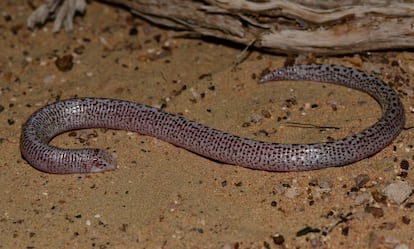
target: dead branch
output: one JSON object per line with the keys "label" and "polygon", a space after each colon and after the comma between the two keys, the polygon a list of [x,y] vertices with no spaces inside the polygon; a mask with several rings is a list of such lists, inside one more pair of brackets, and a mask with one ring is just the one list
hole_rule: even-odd
{"label": "dead branch", "polygon": [[[162,26],[175,29],[187,35],[210,36],[235,42],[278,53],[310,53],[324,55],[342,54],[376,50],[414,48],[414,5],[408,1],[363,1],[347,0],[343,1],[327,0],[316,0],[312,1],[304,0],[285,1],[279,0],[157,0],[104,0],[108,2],[124,6],[140,17]],[[64,1],[83,2],[85,0],[66,0]],[[32,24],[37,20],[32,18]],[[44,0],[50,2],[55,0]]]}

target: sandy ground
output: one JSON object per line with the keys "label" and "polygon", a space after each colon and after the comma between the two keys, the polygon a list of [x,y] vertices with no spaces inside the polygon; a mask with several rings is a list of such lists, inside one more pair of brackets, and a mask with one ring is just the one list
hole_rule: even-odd
{"label": "sandy ground", "polygon": [[[366,94],[338,86],[305,82],[283,82],[259,85],[254,81],[264,69],[282,67],[287,58],[253,51],[242,64],[234,65],[243,48],[199,39],[174,38],[174,32],[160,29],[132,16],[127,11],[96,2],[89,4],[86,15],[77,17],[74,32],[52,34],[51,23],[33,31],[25,29],[25,19],[32,10],[25,0],[0,2],[0,156],[0,248],[286,248],[414,248],[414,197],[397,201],[384,191],[388,185],[406,183],[410,190],[414,184],[413,167],[414,53],[405,51],[373,53],[331,58],[315,58],[316,62],[341,64],[358,68],[374,74],[391,84],[399,92],[406,109],[406,128],[392,144],[373,157],[348,166],[307,172],[279,173],[256,171],[218,163],[156,139],[129,132],[100,129],[83,130],[61,135],[53,140],[54,145],[64,147],[97,147],[109,149],[118,156],[118,170],[99,174],[71,175],[53,175],[40,172],[30,166],[21,156],[19,148],[20,130],[26,119],[41,106],[62,99],[87,96],[125,99],[163,108],[209,126],[242,136],[261,140],[290,143],[309,143],[339,138],[362,130],[375,122],[381,114],[380,106]],[[64,58],[73,57],[73,68]]]}

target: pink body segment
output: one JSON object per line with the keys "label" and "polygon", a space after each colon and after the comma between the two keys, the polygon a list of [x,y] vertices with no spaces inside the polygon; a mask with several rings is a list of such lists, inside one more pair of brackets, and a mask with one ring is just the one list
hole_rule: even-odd
{"label": "pink body segment", "polygon": [[84,98],[64,100],[45,106],[34,113],[24,125],[21,137],[21,154],[34,167],[44,172],[61,174],[68,173],[86,173],[99,172],[116,169],[116,161],[110,153],[100,149],[62,149],[48,145],[51,139],[61,133],[72,130],[99,127],[132,131],[145,135],[152,136],[201,155],[224,163],[237,165],[253,169],[271,171],[292,171],[311,170],[346,165],[373,155],[391,143],[404,126],[405,118],[403,107],[398,96],[389,85],[377,78],[355,69],[333,65],[299,65],[273,71],[261,77],[259,83],[277,80],[305,80],[337,84],[366,92],[379,103],[383,111],[381,118],[372,126],[359,133],[335,141],[312,144],[281,144],[258,141],[244,138],[217,130],[164,111],[138,103],[114,99],[94,98]]}

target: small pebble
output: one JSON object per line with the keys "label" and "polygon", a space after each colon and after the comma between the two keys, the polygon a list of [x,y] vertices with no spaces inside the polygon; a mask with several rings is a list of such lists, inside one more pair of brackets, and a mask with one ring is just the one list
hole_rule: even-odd
{"label": "small pebble", "polygon": [[318,180],[318,185],[321,189],[326,190],[327,190],[328,193],[331,189],[333,185],[330,179],[328,178],[321,178],[319,179]]}
{"label": "small pebble", "polygon": [[345,236],[348,236],[349,232],[349,226],[345,226],[347,227],[343,227],[341,230],[341,234]]}
{"label": "small pebble", "polygon": [[386,204],[387,197],[382,193],[378,191],[377,192],[376,190],[372,192],[372,195],[375,201],[379,203]]}
{"label": "small pebble", "polygon": [[225,243],[222,248],[223,249],[231,249],[236,248],[232,245],[234,244],[230,242],[225,242]]}
{"label": "small pebble", "polygon": [[375,218],[379,218],[384,216],[384,212],[382,208],[375,207],[369,206],[365,208],[365,212],[368,213],[372,214]]}
{"label": "small pebble", "polygon": [[262,121],[263,117],[262,115],[256,113],[252,115],[251,118],[251,122],[256,123],[258,123]]}
{"label": "small pebble", "polygon": [[379,235],[373,231],[368,234],[367,244],[367,248],[379,248],[380,242],[381,241]]}
{"label": "small pebble", "polygon": [[275,234],[272,236],[273,242],[277,245],[282,245],[285,241],[284,237],[282,237],[284,236],[279,234]]}
{"label": "small pebble", "polygon": [[66,72],[71,70],[73,66],[73,56],[71,55],[63,55],[65,56],[60,57],[56,60],[55,64],[58,69],[63,72]]}
{"label": "small pebble", "polygon": [[83,54],[85,50],[85,46],[81,45],[75,48],[74,49],[74,53],[78,54],[79,55]]}
{"label": "small pebble", "polygon": [[369,182],[370,178],[367,174],[361,174],[356,177],[355,178],[354,180],[356,184],[356,186],[360,188],[365,186],[365,184]]}
{"label": "small pebble", "polygon": [[56,80],[56,76],[52,74],[50,74],[46,75],[43,79],[43,83],[47,84],[51,84],[52,83]]}
{"label": "small pebble", "polygon": [[399,243],[400,243],[400,239],[397,238],[390,235],[386,235],[385,237],[384,235],[384,241],[386,244],[395,245]]}
{"label": "small pebble", "polygon": [[414,202],[408,202],[406,203],[405,203],[404,207],[411,210],[412,211],[414,211]]}
{"label": "small pebble", "polygon": [[400,163],[400,168],[404,170],[408,170],[409,168],[409,162],[406,160],[402,160]]}
{"label": "small pebble", "polygon": [[397,245],[393,248],[396,249],[409,249],[409,248],[406,244],[402,243],[401,243]]}
{"label": "small pebble", "polygon": [[411,220],[410,219],[409,217],[405,216],[404,215],[401,219],[404,224],[409,225]]}
{"label": "small pebble", "polygon": [[323,248],[323,241],[322,243],[321,238],[317,237],[313,237],[315,238],[311,238],[310,242],[311,248]]}
{"label": "small pebble", "polygon": [[399,176],[401,178],[407,178],[408,176],[408,172],[407,171],[403,171],[401,172],[396,176]]}
{"label": "small pebble", "polygon": [[400,204],[404,202],[410,195],[413,189],[407,182],[398,182],[396,183],[392,183],[385,187],[383,193],[384,191],[384,194],[390,202],[396,204]]}
{"label": "small pebble", "polygon": [[368,203],[371,197],[371,195],[367,192],[358,192],[358,193],[355,198],[353,202],[354,204],[354,205],[358,206],[364,204],[364,203]]}
{"label": "small pebble", "polygon": [[267,118],[271,118],[271,113],[267,110],[262,110],[261,113],[263,116],[263,117]]}
{"label": "small pebble", "polygon": [[390,230],[392,230],[396,227],[396,223],[394,222],[384,222],[378,227],[381,229]]}
{"label": "small pebble", "polygon": [[288,188],[285,193],[284,196],[287,198],[291,199],[295,199],[299,194],[296,188]]}
{"label": "small pebble", "polygon": [[132,27],[129,31],[129,35],[132,36],[136,36],[138,33],[138,29],[136,27]]}

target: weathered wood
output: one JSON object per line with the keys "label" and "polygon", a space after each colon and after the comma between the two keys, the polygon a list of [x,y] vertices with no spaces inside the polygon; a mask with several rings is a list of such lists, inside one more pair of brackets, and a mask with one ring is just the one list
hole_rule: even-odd
{"label": "weathered wood", "polygon": [[[342,54],[376,50],[414,48],[414,5],[408,1],[392,1],[380,0],[376,1],[350,0],[339,1],[331,0],[296,0],[290,1],[274,0],[151,0],[104,0],[104,1],[124,6],[140,17],[160,25],[178,30],[188,35],[210,36],[248,45],[278,53],[287,53]],[[63,1],[84,2],[84,0],[65,0]]]}

